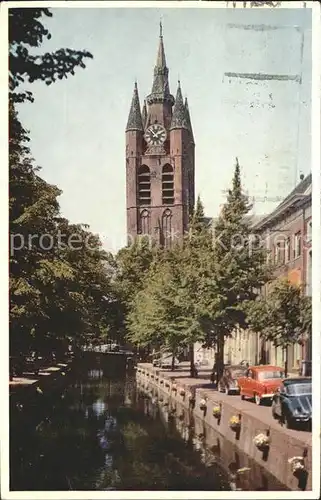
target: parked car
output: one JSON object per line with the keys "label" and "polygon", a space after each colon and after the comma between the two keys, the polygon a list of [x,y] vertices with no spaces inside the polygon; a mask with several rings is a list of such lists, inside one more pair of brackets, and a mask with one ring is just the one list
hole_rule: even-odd
{"label": "parked car", "polygon": [[240,377],[244,377],[245,373],[247,369],[244,365],[233,365],[229,366],[225,366],[224,369],[223,374],[218,383],[218,392],[224,392],[227,394],[232,394],[230,393],[238,394],[240,393],[240,389],[238,384],[238,380]]}
{"label": "parked car", "polygon": [[300,423],[311,424],[312,420],[312,379],[309,377],[288,378],[284,380],[275,394],[274,393],[272,404],[272,416],[276,419],[285,424],[287,428],[291,428]]}
{"label": "parked car", "polygon": [[[165,354],[160,358],[158,366],[161,368],[168,369],[170,369],[172,366],[172,354]],[[175,356],[174,362],[174,366],[175,370],[177,367],[178,369],[179,361]]]}
{"label": "parked car", "polygon": [[260,405],[263,400],[268,400],[270,403],[275,393],[282,383],[284,377],[284,373],[281,367],[270,365],[260,365],[256,366],[249,366],[244,376],[240,377],[237,381],[240,388],[240,394],[242,399],[249,398],[254,399],[256,404]]}

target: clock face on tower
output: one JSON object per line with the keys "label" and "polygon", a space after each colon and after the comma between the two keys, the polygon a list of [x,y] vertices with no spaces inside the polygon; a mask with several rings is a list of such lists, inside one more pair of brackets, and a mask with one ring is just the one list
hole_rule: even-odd
{"label": "clock face on tower", "polygon": [[165,142],[167,134],[165,129],[162,125],[158,124],[154,124],[149,127],[148,128],[145,133],[145,139],[147,143],[153,146],[156,146],[161,145]]}

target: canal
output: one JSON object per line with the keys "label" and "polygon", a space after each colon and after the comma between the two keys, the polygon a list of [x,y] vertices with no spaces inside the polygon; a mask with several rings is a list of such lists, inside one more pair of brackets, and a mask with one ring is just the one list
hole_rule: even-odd
{"label": "canal", "polygon": [[10,490],[30,491],[101,490],[170,490],[183,491],[196,490],[219,491],[235,489],[258,490],[284,489],[259,469],[253,476],[255,466],[251,467],[252,479],[246,479],[246,475],[236,474],[236,470],[243,467],[233,450],[229,452],[223,469],[221,457],[227,454],[227,443],[207,449],[203,434],[208,433],[189,411],[172,407],[170,400],[158,397],[150,390],[137,384],[134,376],[126,375],[112,376],[113,369],[108,368],[108,364],[96,360],[95,364],[75,366],[70,374],[65,377],[64,386],[43,396],[43,408],[39,401],[31,408],[11,414],[10,439]]}
{"label": "canal", "polygon": [[51,401],[52,407],[47,409],[47,416],[41,423],[26,417],[27,426],[22,425],[23,420],[11,421],[10,450],[10,490],[16,490],[189,490],[226,490],[230,489],[227,477],[216,463],[206,467],[191,440],[184,440],[174,425],[166,423],[161,417],[152,401],[137,389],[135,379],[131,377],[112,378],[98,366],[93,369],[79,370],[68,376],[64,390]]}

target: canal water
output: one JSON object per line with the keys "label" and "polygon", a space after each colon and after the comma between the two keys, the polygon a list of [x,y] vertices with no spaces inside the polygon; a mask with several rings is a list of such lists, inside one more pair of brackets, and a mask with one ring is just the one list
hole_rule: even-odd
{"label": "canal water", "polygon": [[230,490],[229,478],[217,463],[205,464],[191,437],[184,439],[173,422],[166,422],[154,402],[137,388],[134,376],[112,378],[98,366],[93,369],[79,370],[68,376],[64,390],[54,397],[43,421],[26,419],[26,426],[12,418],[10,437],[10,490],[17,490],[158,490]]}

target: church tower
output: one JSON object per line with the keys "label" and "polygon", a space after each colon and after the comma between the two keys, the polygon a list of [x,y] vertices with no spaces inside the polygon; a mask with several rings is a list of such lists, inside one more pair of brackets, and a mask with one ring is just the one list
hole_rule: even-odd
{"label": "church tower", "polygon": [[129,245],[139,235],[147,235],[161,245],[168,247],[176,240],[181,240],[188,227],[189,216],[194,206],[195,177],[194,158],[195,145],[187,100],[183,100],[181,88],[179,81],[175,100],[170,92],[162,31],[161,24],[158,50],[151,93],[146,98],[141,111],[137,83],[135,83],[133,96],[126,129],[126,179],[127,201],[127,231]]}

